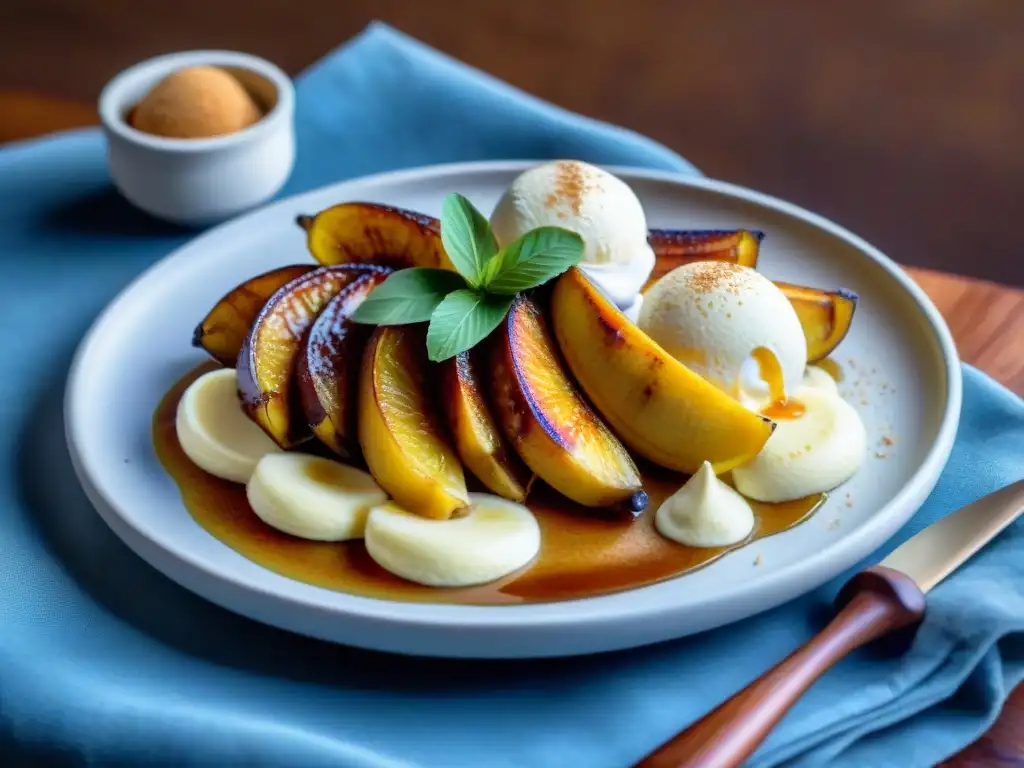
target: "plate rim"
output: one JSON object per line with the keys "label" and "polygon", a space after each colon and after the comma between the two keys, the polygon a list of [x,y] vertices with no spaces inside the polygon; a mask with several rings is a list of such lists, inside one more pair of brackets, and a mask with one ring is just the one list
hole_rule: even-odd
{"label": "plate rim", "polygon": [[[140,557],[179,584],[201,574],[219,582],[225,587],[276,601],[279,608],[301,608],[388,625],[396,629],[454,628],[486,631],[503,629],[562,628],[584,624],[595,627],[612,622],[658,620],[681,607],[664,599],[650,605],[639,601],[611,612],[602,610],[606,595],[556,602],[549,605],[574,607],[564,612],[537,611],[538,604],[485,606],[413,603],[362,597],[308,585],[309,593],[297,596],[234,576],[229,567],[222,567],[150,534],[129,511],[121,510],[90,478],[95,459],[80,451],[76,434],[85,407],[83,372],[102,331],[140,284],[175,266],[175,261],[229,227],[240,227],[279,208],[292,206],[300,199],[336,190],[343,200],[346,188],[377,184],[401,185],[436,177],[518,172],[545,160],[502,160],[437,164],[360,176],[285,197],[203,232],[159,259],[125,285],[97,316],[78,345],[67,378],[64,401],[65,436],[76,475],[92,504],[110,528]],[[732,183],[675,171],[608,165],[607,170],[626,177],[698,188],[730,196],[802,221],[848,242],[894,280],[907,294],[924,320],[943,362],[946,395],[936,439],[907,482],[888,503],[876,509],[864,523],[820,551],[752,581],[738,583],[715,596],[721,602],[764,605],[746,617],[783,603],[814,588],[786,588],[786,584],[823,583],[841,571],[830,564],[835,561],[856,563],[876,550],[910,519],[933,488],[950,455],[958,427],[962,401],[960,361],[949,328],[931,299],[897,264],[864,239],[826,217],[784,200]],[[149,551],[153,545],[176,564],[199,572],[184,579],[166,562]],[[351,606],[328,606],[314,598],[319,591],[352,600]],[[210,595],[216,588],[199,591],[191,583],[183,586],[236,612],[252,613]],[[260,616],[252,617],[296,631],[293,626]],[[700,631],[737,620],[732,618],[694,629]],[[274,575],[289,582],[300,583],[279,574]]]}

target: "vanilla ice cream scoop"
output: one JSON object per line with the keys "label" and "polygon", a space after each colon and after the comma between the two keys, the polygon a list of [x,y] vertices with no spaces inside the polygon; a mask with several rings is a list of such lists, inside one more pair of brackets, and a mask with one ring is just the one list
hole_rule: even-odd
{"label": "vanilla ice cream scoop", "polygon": [[531,230],[543,226],[558,226],[577,232],[584,241],[584,256],[579,266],[609,297],[619,308],[625,310],[632,306],[654,267],[655,257],[647,239],[648,231],[645,213],[637,197],[625,182],[600,168],[578,161],[563,160],[537,166],[524,172],[514,180],[492,213],[491,224],[499,244],[503,247]]}
{"label": "vanilla ice cream scoop", "polygon": [[789,300],[776,285],[753,269],[722,261],[701,261],[678,267],[660,280],[646,293],[638,317],[638,326],[670,354],[729,394],[758,411],[772,400],[784,398],[802,384],[806,362],[806,341],[799,319]]}

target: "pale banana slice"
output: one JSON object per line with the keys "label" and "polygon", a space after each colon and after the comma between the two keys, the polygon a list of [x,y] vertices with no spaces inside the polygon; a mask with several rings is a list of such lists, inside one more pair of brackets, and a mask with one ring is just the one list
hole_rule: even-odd
{"label": "pale banana slice", "polygon": [[524,506],[490,494],[470,493],[470,505],[464,516],[447,520],[432,520],[407,512],[392,502],[371,509],[366,525],[365,546],[371,557],[386,570],[410,581],[433,587],[462,587],[486,583],[503,577],[528,564],[539,552],[541,539],[539,526],[531,511]]}
{"label": "pale banana slice", "polygon": [[206,472],[220,478],[239,483],[247,483],[261,457],[280,450],[272,440],[243,413],[237,392],[237,377],[234,369],[218,369],[202,375],[188,387],[179,402],[176,414],[176,430],[180,445],[191,461]]}
{"label": "pale banana slice", "polygon": [[317,541],[340,541],[362,538],[369,510],[387,500],[387,496],[368,473],[332,460],[301,453],[279,453],[267,455],[259,462],[247,486],[247,498],[252,509],[264,522],[290,535]]}

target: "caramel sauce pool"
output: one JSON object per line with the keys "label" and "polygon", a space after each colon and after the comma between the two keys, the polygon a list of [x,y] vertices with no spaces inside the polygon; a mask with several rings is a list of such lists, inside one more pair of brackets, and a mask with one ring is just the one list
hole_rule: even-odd
{"label": "caramel sauce pool", "polygon": [[[794,420],[800,418],[805,412],[805,405],[798,400],[791,398],[777,400],[761,411],[762,415],[775,420]],[[838,384],[844,380],[844,375],[841,365],[834,358],[826,358],[811,364],[822,369]]]}
{"label": "caramel sauce pool", "polygon": [[[166,394],[153,417],[153,436],[157,457],[178,486],[186,508],[198,524],[223,543],[259,565],[290,578],[324,588],[357,595],[395,600],[473,604],[503,604],[552,601],[596,596],[658,582],[705,566],[735,547],[708,549],[688,548],[662,538],[654,528],[654,513],[663,500],[680,486],[684,477],[646,470],[643,484],[650,497],[649,508],[638,520],[628,522],[600,519],[537,482],[528,503],[538,519],[542,533],[542,550],[532,565],[497,582],[470,588],[431,588],[408,582],[385,571],[369,557],[361,541],[325,543],[302,540],[280,532],[262,522],[249,508],[244,486],[215,478],[195,466],[184,454],[176,437],[175,418],[178,401],[189,384],[215,365],[207,364],[187,374]],[[821,495],[782,504],[752,503],[756,519],[754,534],[744,544],[789,529],[809,517],[825,498]]]}
{"label": "caramel sauce pool", "polygon": [[774,420],[794,420],[799,418],[805,413],[805,407],[803,403],[792,398],[777,401],[761,411],[762,415]]}

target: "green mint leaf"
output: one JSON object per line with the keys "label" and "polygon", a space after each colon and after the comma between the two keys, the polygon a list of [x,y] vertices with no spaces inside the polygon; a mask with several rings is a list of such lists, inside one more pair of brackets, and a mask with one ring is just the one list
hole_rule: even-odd
{"label": "green mint leaf", "polygon": [[472,204],[466,197],[452,192],[444,197],[441,219],[441,239],[448,257],[457,270],[473,287],[480,286],[486,264],[498,251],[497,243],[488,221]]}
{"label": "green mint leaf", "polygon": [[357,308],[350,319],[358,323],[382,325],[397,325],[428,321],[437,307],[450,292],[465,288],[467,282],[458,274],[449,270],[426,268],[407,268],[395,272],[374,289]]}
{"label": "green mint leaf", "polygon": [[540,285],[561,274],[580,261],[583,255],[584,247],[582,238],[574,232],[558,227],[540,227],[529,232],[511,244],[500,253],[501,262],[499,272],[485,284],[487,292],[504,295],[512,295]]}
{"label": "green mint leaf", "polygon": [[447,359],[471,348],[484,339],[506,316],[514,300],[515,296],[493,296],[477,290],[464,289],[452,292],[438,305],[431,317],[426,339],[429,359],[436,362]]}
{"label": "green mint leaf", "polygon": [[491,283],[496,276],[500,273],[503,259],[503,252],[499,251],[490,258],[484,268],[482,275],[481,286],[485,288]]}

